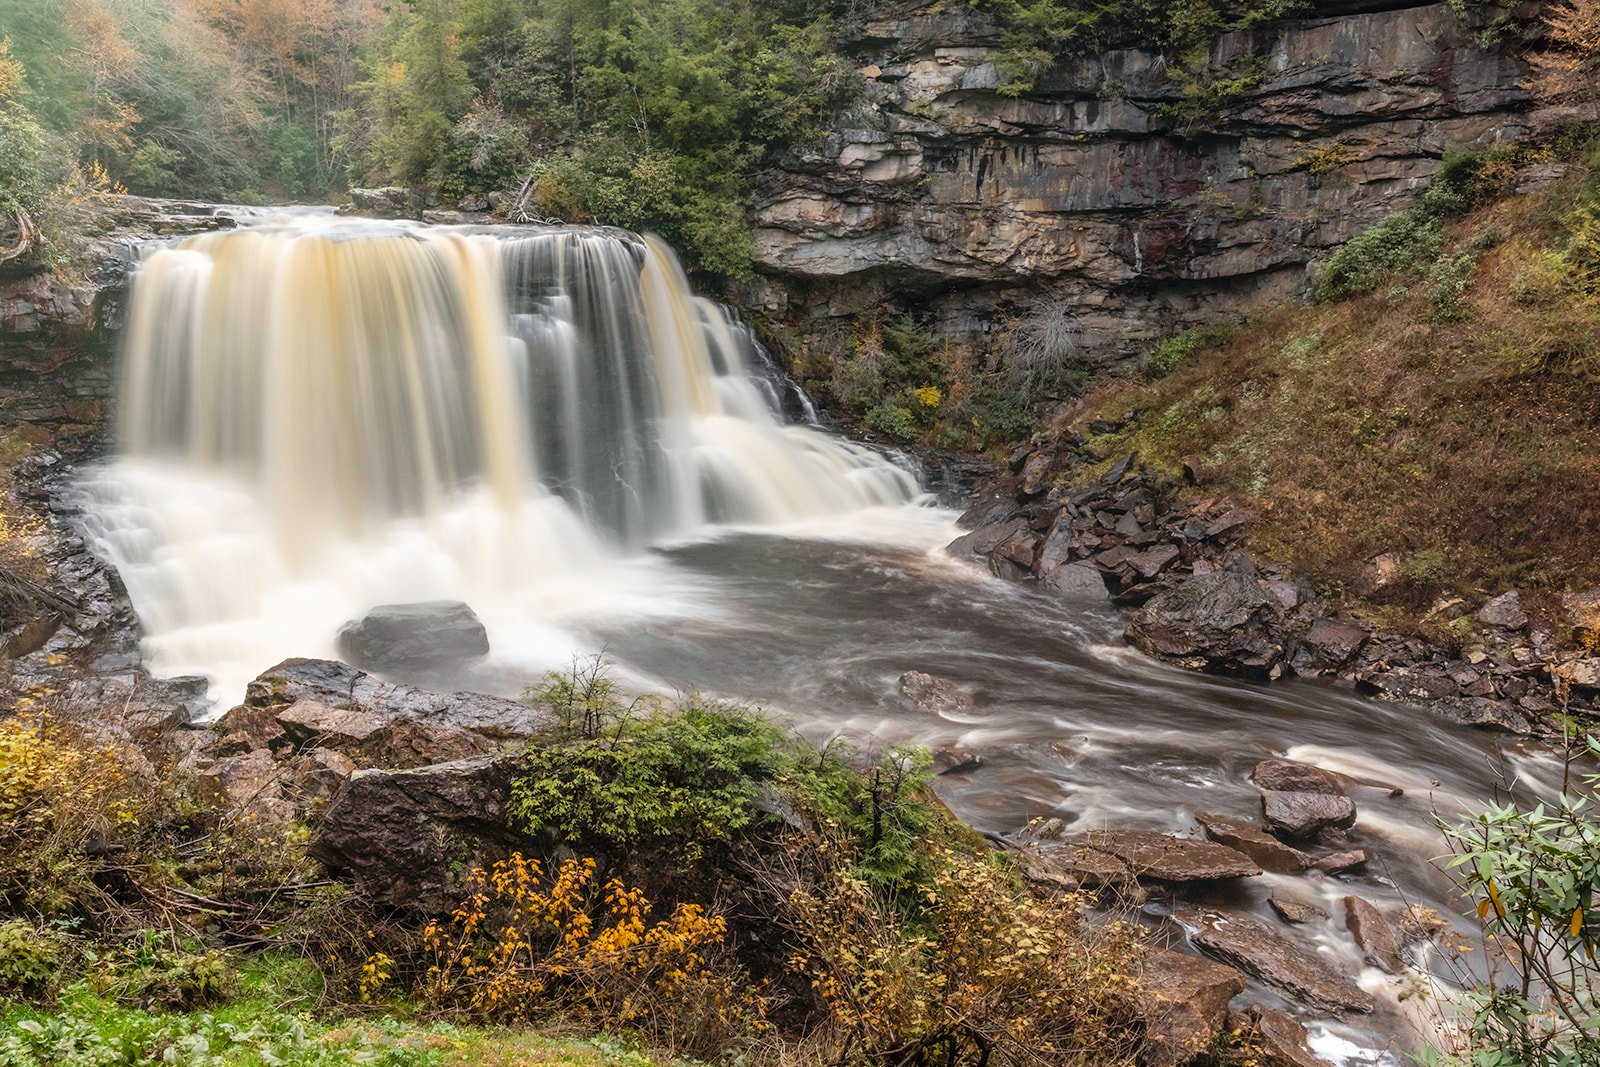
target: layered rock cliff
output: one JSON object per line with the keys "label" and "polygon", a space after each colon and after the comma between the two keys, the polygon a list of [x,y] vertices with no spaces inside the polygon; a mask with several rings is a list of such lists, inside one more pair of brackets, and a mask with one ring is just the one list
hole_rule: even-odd
{"label": "layered rock cliff", "polygon": [[750,301],[789,330],[810,320],[846,317],[884,301],[924,314],[945,335],[983,334],[1016,311],[1055,301],[1072,309],[1087,363],[1135,357],[1147,341],[1192,323],[1235,316],[1297,296],[1317,258],[1417,197],[1450,151],[1523,138],[1530,128],[1530,105],[1514,50],[1488,44],[1447,5],[1382,4],[1382,9],[1329,14],[1223,36],[1215,43],[1210,66],[1220,75],[1248,59],[1262,73],[1256,84],[1198,123],[1164,117],[1184,96],[1161,54],[1133,46],[1060,62],[1018,99],[999,93],[1000,30],[989,15],[946,0],[907,0],[866,19],[848,44],[869,84],[865,100],[825,142],[792,150],[762,177],[756,210],[758,266],[770,282]]}

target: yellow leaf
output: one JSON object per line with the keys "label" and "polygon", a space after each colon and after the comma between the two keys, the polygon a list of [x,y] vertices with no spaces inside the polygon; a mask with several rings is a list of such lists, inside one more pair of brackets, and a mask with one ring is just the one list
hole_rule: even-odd
{"label": "yellow leaf", "polygon": [[1583,910],[1580,905],[1573,913],[1569,927],[1571,936],[1575,938],[1579,936],[1583,927]]}

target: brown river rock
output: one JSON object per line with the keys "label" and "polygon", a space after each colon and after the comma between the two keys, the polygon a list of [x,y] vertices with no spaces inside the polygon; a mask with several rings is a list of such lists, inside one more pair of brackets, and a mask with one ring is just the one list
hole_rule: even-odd
{"label": "brown river rock", "polygon": [[1311,866],[1311,860],[1306,854],[1278,840],[1258,824],[1245,820],[1211,813],[1197,812],[1195,818],[1211,840],[1236,850],[1248,856],[1267,870],[1282,873],[1297,873]]}
{"label": "brown river rock", "polygon": [[1207,1050],[1225,1025],[1229,1001],[1245,989],[1245,977],[1234,968],[1166,949],[1155,949],[1145,957],[1139,979],[1139,1010],[1146,1023],[1146,1042],[1140,1057],[1141,1067],[1181,1067]]}
{"label": "brown river rock", "polygon": [[1261,874],[1261,869],[1246,855],[1229,847],[1213,842],[1141,830],[1108,830],[1075,834],[1063,839],[1066,845],[1078,846],[1114,857],[1139,879],[1179,883],[1250,877]]}
{"label": "brown river rock", "polygon": [[1196,946],[1227,963],[1237,966],[1310,1008],[1340,1015],[1349,1013],[1368,1014],[1374,1011],[1377,1003],[1348,976],[1337,971],[1322,956],[1254,917],[1184,909],[1176,917],[1195,928],[1191,939]]}

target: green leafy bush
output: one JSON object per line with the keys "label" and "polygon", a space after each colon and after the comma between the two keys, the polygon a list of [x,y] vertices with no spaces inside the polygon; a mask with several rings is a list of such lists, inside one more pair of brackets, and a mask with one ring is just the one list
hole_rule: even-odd
{"label": "green leafy bush", "polygon": [[1412,270],[1437,256],[1444,239],[1443,225],[1434,214],[1422,208],[1415,208],[1392,216],[1343,245],[1328,258],[1317,278],[1315,296],[1319,302],[1333,302],[1370,292],[1386,277]]}
{"label": "green leafy bush", "polygon": [[1478,260],[1472,252],[1465,251],[1452,256],[1445,256],[1435,261],[1429,272],[1426,294],[1430,307],[1430,315],[1436,321],[1455,321],[1461,317],[1461,301],[1471,286]]}
{"label": "green leafy bush", "polygon": [[39,929],[25,919],[11,919],[0,924],[0,992],[39,994],[51,985],[56,978],[62,959],[62,945],[60,936]]}
{"label": "green leafy bush", "polygon": [[751,709],[689,697],[671,705],[652,700],[623,705],[598,664],[551,676],[548,687],[532,696],[551,707],[573,728],[554,741],[526,753],[514,780],[509,819],[521,831],[605,852],[661,846],[695,862],[712,847],[777,819],[775,812],[787,811],[835,827],[857,845],[862,855],[862,876],[884,885],[902,879],[916,866],[920,842],[940,819],[922,799],[931,782],[926,752],[891,749],[873,764],[851,764],[849,751],[839,746],[822,751]]}
{"label": "green leafy bush", "polygon": [[[1472,1067],[1562,1067],[1600,1062],[1600,972],[1593,963],[1600,946],[1600,913],[1595,896],[1600,869],[1600,775],[1587,774],[1552,803],[1494,803],[1474,817],[1442,826],[1454,854],[1444,864],[1465,897],[1476,903],[1476,916],[1484,925],[1487,960],[1492,969],[1486,982],[1472,986],[1467,995],[1471,1011],[1456,1037],[1456,1047],[1433,1051],[1424,1062]],[[1600,757],[1600,738],[1587,740],[1587,757]]]}
{"label": "green leafy bush", "polygon": [[910,408],[886,403],[877,405],[868,410],[865,416],[865,422],[871,428],[893,439],[900,441],[910,441],[915,439],[919,432],[917,422]]}
{"label": "green leafy bush", "polygon": [[1224,324],[1191,328],[1159,342],[1146,360],[1144,369],[1149,378],[1158,379],[1166,377],[1199,352],[1222,345],[1232,336],[1233,328]]}

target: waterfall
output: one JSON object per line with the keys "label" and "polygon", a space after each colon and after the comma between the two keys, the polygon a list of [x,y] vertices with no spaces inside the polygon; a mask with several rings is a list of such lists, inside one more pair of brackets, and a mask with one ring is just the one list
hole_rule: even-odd
{"label": "waterfall", "polygon": [[148,657],[159,672],[203,672],[232,686],[285,655],[326,652],[339,624],[376,603],[450,597],[538,614],[538,585],[726,524],[776,526],[911,502],[919,492],[912,475],[871,449],[823,433],[800,392],[770,366],[749,330],[718,305],[694,296],[672,250],[656,239],[596,228],[540,231],[448,228],[301,217],[193,237],[146,253],[135,276],[124,343],[118,456],[86,478],[90,530],[122,574],[144,625]]}

